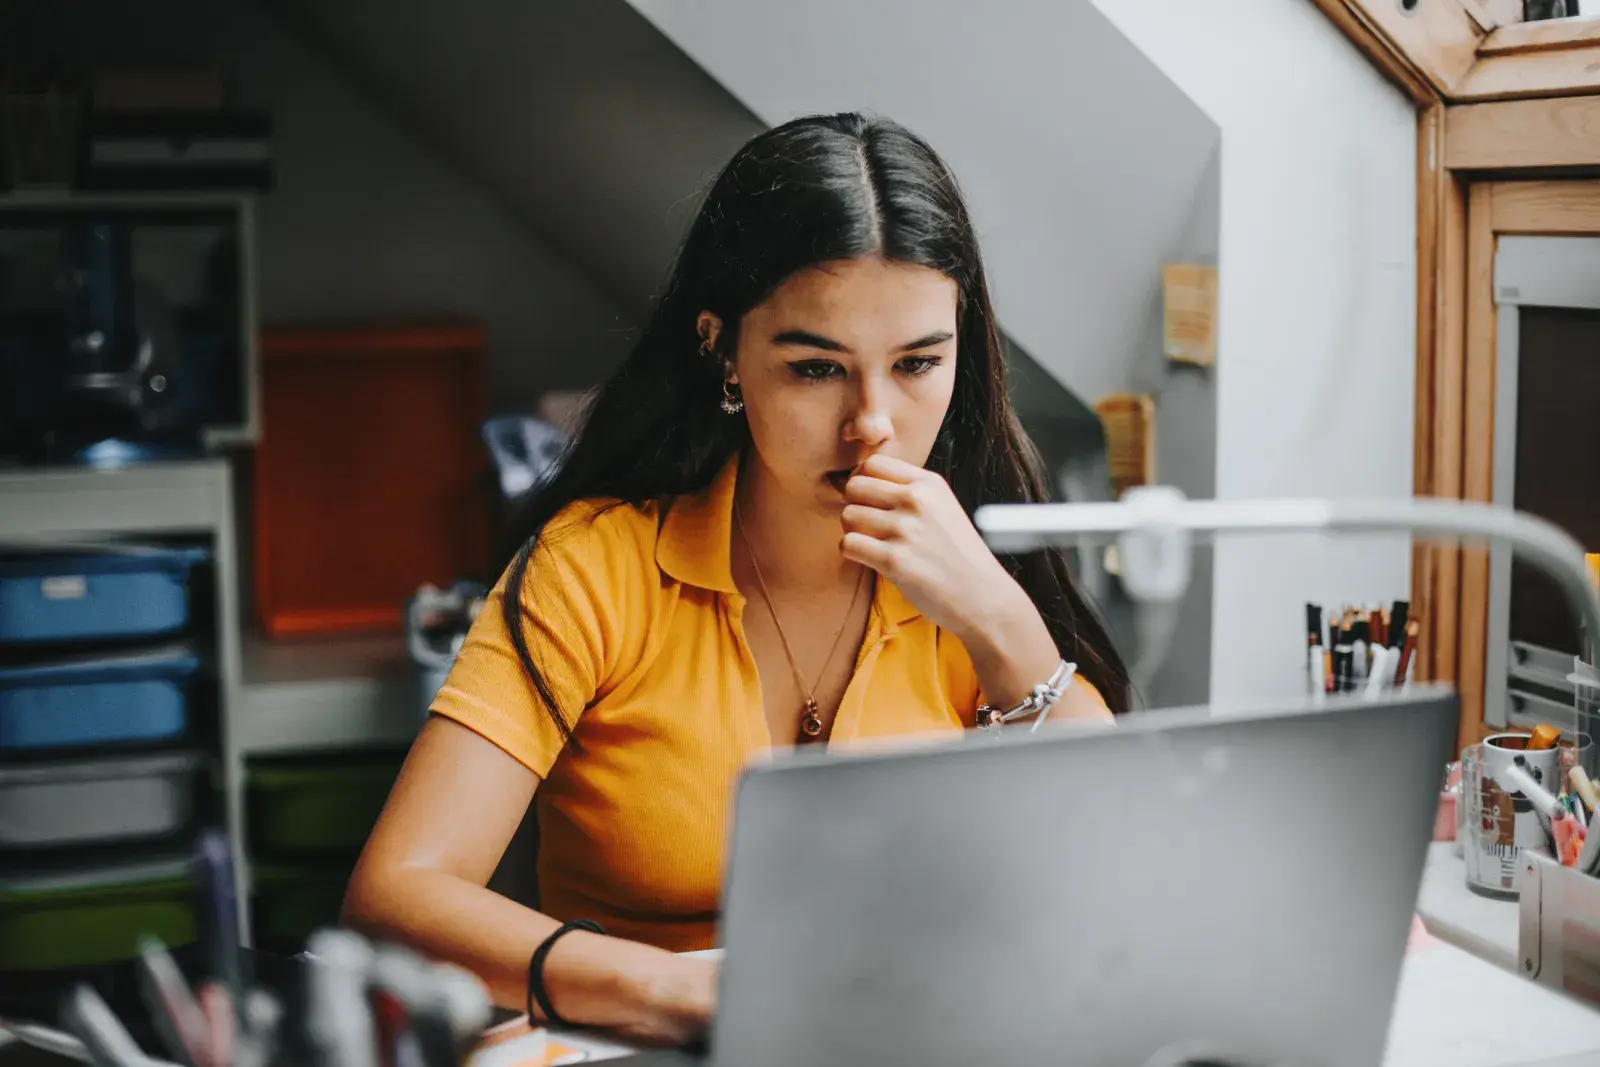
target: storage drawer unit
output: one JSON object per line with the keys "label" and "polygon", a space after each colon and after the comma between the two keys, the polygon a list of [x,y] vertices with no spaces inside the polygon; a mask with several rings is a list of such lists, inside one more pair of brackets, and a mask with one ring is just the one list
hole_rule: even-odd
{"label": "storage drawer unit", "polygon": [[189,827],[194,813],[196,778],[204,763],[197,753],[177,753],[0,768],[0,849],[33,849],[140,841],[173,835]]}
{"label": "storage drawer unit", "polygon": [[190,621],[190,570],[208,555],[199,549],[162,549],[119,546],[102,551],[9,553],[0,557],[0,644],[52,643],[156,637],[180,632]]}
{"label": "storage drawer unit", "polygon": [[136,954],[139,937],[149,934],[173,946],[191,943],[197,935],[193,901],[196,892],[189,860],[180,857],[128,862],[87,869],[0,873],[0,972],[45,970],[96,965],[130,958]]}
{"label": "storage drawer unit", "polygon": [[311,934],[320,929],[337,925],[343,898],[352,870],[352,864],[341,863],[330,866],[304,867],[259,865],[253,871],[253,902],[255,940],[258,947],[290,956],[300,951]]}
{"label": "storage drawer unit", "polygon": [[246,779],[246,795],[250,824],[249,837],[252,853],[277,857],[353,855],[359,852],[376,821],[397,776],[403,756],[313,757],[298,761],[281,760],[265,761],[248,767]]}
{"label": "storage drawer unit", "polygon": [[184,735],[189,723],[189,684],[200,664],[195,654],[184,646],[173,646],[162,650],[105,657],[62,660],[0,669],[0,751],[67,749],[94,746],[168,741]]}

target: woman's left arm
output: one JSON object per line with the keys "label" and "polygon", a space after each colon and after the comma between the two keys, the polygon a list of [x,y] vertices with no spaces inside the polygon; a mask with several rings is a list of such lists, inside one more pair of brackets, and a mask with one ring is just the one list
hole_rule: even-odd
{"label": "woman's left arm", "polygon": [[[942,476],[881,454],[865,461],[845,487],[843,555],[870,567],[895,585],[928,619],[958,638],[969,654],[981,688],[990,704],[1002,709],[1014,706],[1055,673],[1061,656],[1035,604],[988,549]],[[1074,678],[1050,717],[1110,718],[1110,711],[1088,683]]]}

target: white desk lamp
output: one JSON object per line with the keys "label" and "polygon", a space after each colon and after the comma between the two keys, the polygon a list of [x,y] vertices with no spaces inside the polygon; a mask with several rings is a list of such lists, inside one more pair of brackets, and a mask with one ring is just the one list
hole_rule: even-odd
{"label": "white desk lamp", "polygon": [[[1131,489],[1116,503],[987,505],[978,509],[973,519],[992,551],[1007,553],[1074,545],[1085,539],[1115,539],[1119,548],[1122,583],[1139,608],[1141,631],[1153,626],[1151,607],[1165,605],[1170,617],[1188,584],[1194,535],[1304,532],[1348,535],[1393,532],[1457,540],[1502,542],[1553,577],[1565,593],[1580,626],[1584,662],[1600,664],[1600,603],[1586,567],[1583,547],[1556,525],[1523,513],[1478,503],[1433,499],[1342,501],[1309,499],[1253,500],[1189,500],[1173,487],[1157,486]],[[1165,651],[1157,651],[1153,665],[1145,655],[1133,673],[1142,685]]]}

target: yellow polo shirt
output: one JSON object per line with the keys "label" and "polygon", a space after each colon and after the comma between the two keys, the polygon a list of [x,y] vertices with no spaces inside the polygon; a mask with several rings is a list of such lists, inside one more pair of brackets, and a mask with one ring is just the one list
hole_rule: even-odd
{"label": "yellow polo shirt", "polygon": [[[666,508],[619,505],[586,522],[600,507],[588,501],[566,509],[548,524],[528,569],[523,622],[536,663],[573,725],[578,747],[566,746],[517,658],[502,617],[503,578],[474,625],[431,710],[477,731],[538,774],[539,882],[542,911],[563,921],[582,917],[600,922],[609,933],[679,951],[713,947],[733,787],[743,766],[771,748],[756,666],[742,631],[746,599],[735,588],[730,566],[731,517],[738,462],[733,459],[702,494],[678,498]],[[856,667],[832,726],[830,745],[897,735],[958,731],[973,724],[980,694],[974,668],[960,642],[925,619],[891,583],[879,579]]]}

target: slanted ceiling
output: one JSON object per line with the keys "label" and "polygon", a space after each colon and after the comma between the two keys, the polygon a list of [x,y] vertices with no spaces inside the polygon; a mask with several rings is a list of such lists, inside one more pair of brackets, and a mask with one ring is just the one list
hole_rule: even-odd
{"label": "slanted ceiling", "polygon": [[[916,20],[896,18],[893,4],[674,5],[588,0],[578,3],[445,0],[264,0],[420,137],[496,196],[518,218],[631,312],[641,312],[659,286],[701,189],[736,146],[761,127],[801,111],[864,108],[883,110],[925,133],[953,162],[975,204],[1002,317],[1011,336],[1064,383],[1089,399],[1127,385],[1126,365],[1147,337],[1158,267],[1186,222],[1195,187],[1215,145],[1216,127],[1083,0],[1048,7],[1010,3],[953,15],[962,5],[937,4]],[[880,35],[861,22],[887,19],[924,38],[960,38],[964,53],[907,39],[908,55],[964,55],[963,62],[881,62]],[[729,24],[736,47],[720,49],[692,23],[697,11]],[[813,40],[816,26],[857,26]]]}
{"label": "slanted ceiling", "polygon": [[495,195],[508,210],[633,314],[642,313],[660,283],[703,186],[721,162],[762,125],[693,61],[621,0],[509,3],[502,0],[403,0],[264,0],[310,44],[322,50],[426,143]]}

